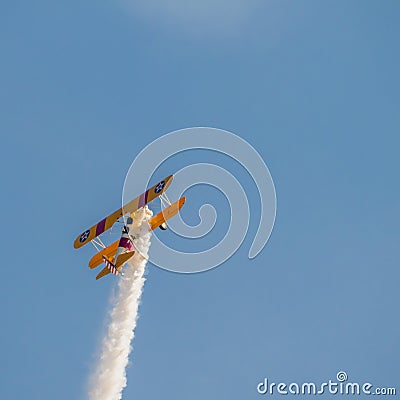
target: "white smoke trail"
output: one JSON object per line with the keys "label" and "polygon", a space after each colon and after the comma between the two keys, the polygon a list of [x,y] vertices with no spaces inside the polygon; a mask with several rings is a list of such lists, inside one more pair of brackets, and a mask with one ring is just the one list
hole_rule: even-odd
{"label": "white smoke trail", "polygon": [[106,334],[102,341],[102,347],[96,368],[89,382],[89,400],[121,400],[122,392],[127,385],[126,370],[129,359],[129,355],[132,348],[131,342],[134,337],[134,332],[138,315],[138,308],[145,280],[144,273],[147,260],[142,257],[139,253],[147,257],[151,233],[148,226],[147,221],[153,213],[146,207],[135,213],[130,231],[135,238],[136,253],[124,268],[124,276],[119,278],[117,294],[109,314],[110,320]]}

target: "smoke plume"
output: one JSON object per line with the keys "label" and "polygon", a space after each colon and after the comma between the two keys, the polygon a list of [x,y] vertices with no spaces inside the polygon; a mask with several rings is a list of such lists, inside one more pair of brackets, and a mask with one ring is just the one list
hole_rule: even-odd
{"label": "smoke plume", "polygon": [[111,309],[109,313],[109,324],[102,342],[101,349],[94,372],[89,383],[89,400],[121,400],[123,390],[127,386],[126,369],[132,348],[131,344],[138,316],[138,308],[145,280],[144,273],[147,260],[143,256],[147,257],[151,236],[147,222],[152,213],[145,207],[135,213],[129,232],[136,238],[135,243],[136,251],[134,256],[124,268],[124,276],[118,278],[118,287],[116,295],[112,302]]}

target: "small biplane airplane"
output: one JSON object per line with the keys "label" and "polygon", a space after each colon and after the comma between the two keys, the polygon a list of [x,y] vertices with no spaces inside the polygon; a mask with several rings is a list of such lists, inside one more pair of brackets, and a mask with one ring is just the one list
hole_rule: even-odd
{"label": "small biplane airplane", "polygon": [[[74,248],[79,248],[87,243],[91,242],[98,252],[93,256],[89,262],[89,268],[95,268],[104,263],[105,265],[104,269],[96,276],[96,280],[111,273],[115,275],[122,274],[122,267],[135,253],[134,237],[129,232],[129,225],[132,224],[132,214],[137,211],[153,200],[159,197],[162,205],[169,205],[163,210],[148,221],[150,231],[159,228],[163,230],[167,229],[166,221],[178,213],[187,199],[184,196],[172,204],[166,195],[165,191],[173,180],[172,174],[143,193],[90,228],[86,230],[75,239],[74,244]],[[123,223],[119,220],[129,214],[123,226],[120,239],[106,247],[100,237],[100,236],[118,222]]]}

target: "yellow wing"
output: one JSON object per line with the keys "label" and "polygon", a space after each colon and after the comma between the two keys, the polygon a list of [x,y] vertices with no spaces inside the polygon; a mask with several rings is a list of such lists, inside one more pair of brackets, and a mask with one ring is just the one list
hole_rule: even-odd
{"label": "yellow wing", "polygon": [[116,241],[104,249],[94,255],[89,262],[89,268],[93,269],[94,268],[98,267],[99,265],[103,263],[103,256],[104,256],[111,259],[113,258],[117,250],[119,241]]}
{"label": "yellow wing", "polygon": [[118,219],[124,215],[122,213],[133,212],[144,206],[162,194],[167,188],[173,179],[173,175],[171,175],[166,178],[155,185],[142,194],[108,216],[78,236],[74,242],[74,248],[79,248],[104,232],[111,228]]}
{"label": "yellow wing", "polygon": [[177,214],[182,207],[185,202],[186,198],[182,197],[177,201],[162,211],[152,218],[150,219],[149,223],[151,230],[155,229],[172,217]]}

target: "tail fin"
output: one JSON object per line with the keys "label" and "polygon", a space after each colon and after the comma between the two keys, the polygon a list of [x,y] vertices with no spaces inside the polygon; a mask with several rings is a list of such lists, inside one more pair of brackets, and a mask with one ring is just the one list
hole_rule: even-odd
{"label": "tail fin", "polygon": [[106,266],[96,277],[96,281],[97,280],[104,276],[109,274],[110,273],[114,273],[112,274],[117,275],[119,272],[115,265],[105,256],[102,256],[102,259]]}
{"label": "tail fin", "polygon": [[131,252],[124,253],[118,256],[118,257],[117,261],[115,265],[106,257],[102,256],[103,261],[106,265],[106,267],[96,276],[96,280],[97,280],[109,274],[110,273],[114,273],[112,274],[117,275],[122,272],[121,271],[122,269],[122,265],[126,262],[134,255],[135,251],[131,251]]}

